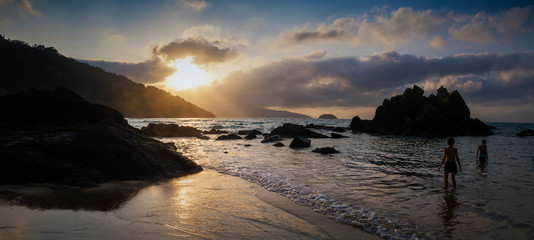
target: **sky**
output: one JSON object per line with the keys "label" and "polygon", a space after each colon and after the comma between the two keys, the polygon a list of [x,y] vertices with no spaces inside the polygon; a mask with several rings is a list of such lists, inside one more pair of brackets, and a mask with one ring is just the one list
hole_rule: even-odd
{"label": "sky", "polygon": [[0,0],[0,33],[7,38],[54,47],[64,55],[128,77],[134,81],[162,88],[221,116],[230,115],[230,109],[241,104],[278,110],[287,110],[317,117],[324,113],[332,113],[341,118],[351,118],[357,115],[364,119],[372,119],[375,109],[385,99],[404,92],[405,88],[417,85],[423,88],[427,96],[441,86],[461,93],[471,110],[471,117],[488,122],[534,122],[534,1],[313,1],[250,1],[180,0],[138,1]]}

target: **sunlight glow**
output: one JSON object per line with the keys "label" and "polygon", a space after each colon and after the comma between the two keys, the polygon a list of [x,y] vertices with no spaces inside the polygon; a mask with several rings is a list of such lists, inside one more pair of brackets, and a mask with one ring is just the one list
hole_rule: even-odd
{"label": "sunlight glow", "polygon": [[192,63],[193,57],[187,57],[183,59],[178,59],[172,62],[167,66],[177,69],[176,73],[168,77],[167,78],[165,83],[167,87],[175,90],[179,90],[193,88],[201,85],[205,85],[209,83],[209,74],[205,71],[201,69],[196,65]]}

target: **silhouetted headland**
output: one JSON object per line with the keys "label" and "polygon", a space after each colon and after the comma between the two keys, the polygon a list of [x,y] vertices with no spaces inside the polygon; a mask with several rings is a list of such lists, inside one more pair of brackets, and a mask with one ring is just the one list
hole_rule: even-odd
{"label": "silhouetted headland", "polygon": [[417,136],[480,136],[493,135],[492,129],[477,118],[473,119],[470,116],[471,113],[466,103],[458,91],[454,90],[451,94],[443,87],[438,88],[436,95],[432,94],[427,97],[423,96],[424,90],[414,85],[413,89],[407,88],[403,94],[392,97],[390,100],[385,99],[382,105],[377,108],[373,120],[362,120],[357,116],[353,118],[350,127],[353,132]]}
{"label": "silhouetted headland", "polygon": [[39,45],[29,46],[26,42],[15,40],[9,40],[0,35],[0,79],[0,94],[12,94],[31,89],[50,90],[60,85],[68,87],[88,101],[105,105],[118,110],[127,117],[147,118],[200,117],[215,117],[214,114],[186,101],[182,97],[172,95],[164,90],[134,82],[124,76],[117,75],[61,55],[55,48]]}
{"label": "silhouetted headland", "polygon": [[106,106],[89,103],[72,91],[64,87],[59,87],[52,91],[31,90],[19,94],[0,96],[0,177],[0,184],[18,184],[36,182],[53,182],[66,185],[83,186],[92,186],[112,180],[156,180],[174,177],[193,172],[201,172],[202,168],[176,151],[174,147],[151,138],[129,125],[120,112]]}

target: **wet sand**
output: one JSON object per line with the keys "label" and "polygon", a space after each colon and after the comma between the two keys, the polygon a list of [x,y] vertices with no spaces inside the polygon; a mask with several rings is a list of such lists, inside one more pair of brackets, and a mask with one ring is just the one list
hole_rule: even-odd
{"label": "wet sand", "polygon": [[285,198],[239,178],[218,173],[212,170],[206,170],[199,173],[148,186],[140,182],[122,182],[108,183],[94,189],[64,188],[51,185],[15,186],[0,186],[0,240],[17,238],[26,239],[258,239],[381,239],[377,236],[369,234],[357,228],[336,222],[306,207],[297,205]]}

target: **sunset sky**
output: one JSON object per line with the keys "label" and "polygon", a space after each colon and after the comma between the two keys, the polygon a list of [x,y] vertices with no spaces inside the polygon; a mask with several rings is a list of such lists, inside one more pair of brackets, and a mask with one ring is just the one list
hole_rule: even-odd
{"label": "sunset sky", "polygon": [[451,90],[458,89],[471,109],[471,116],[485,121],[534,122],[534,1],[396,1],[245,1],[180,0],[140,1],[0,0],[0,33],[7,38],[55,47],[62,54],[128,77],[135,81],[163,88],[223,117],[226,108],[239,104],[297,112],[316,117],[324,113],[332,113],[341,118],[351,118],[356,115],[371,120],[376,108],[384,99],[403,92],[405,88],[417,84],[425,89],[425,95],[433,93],[442,85]]}

